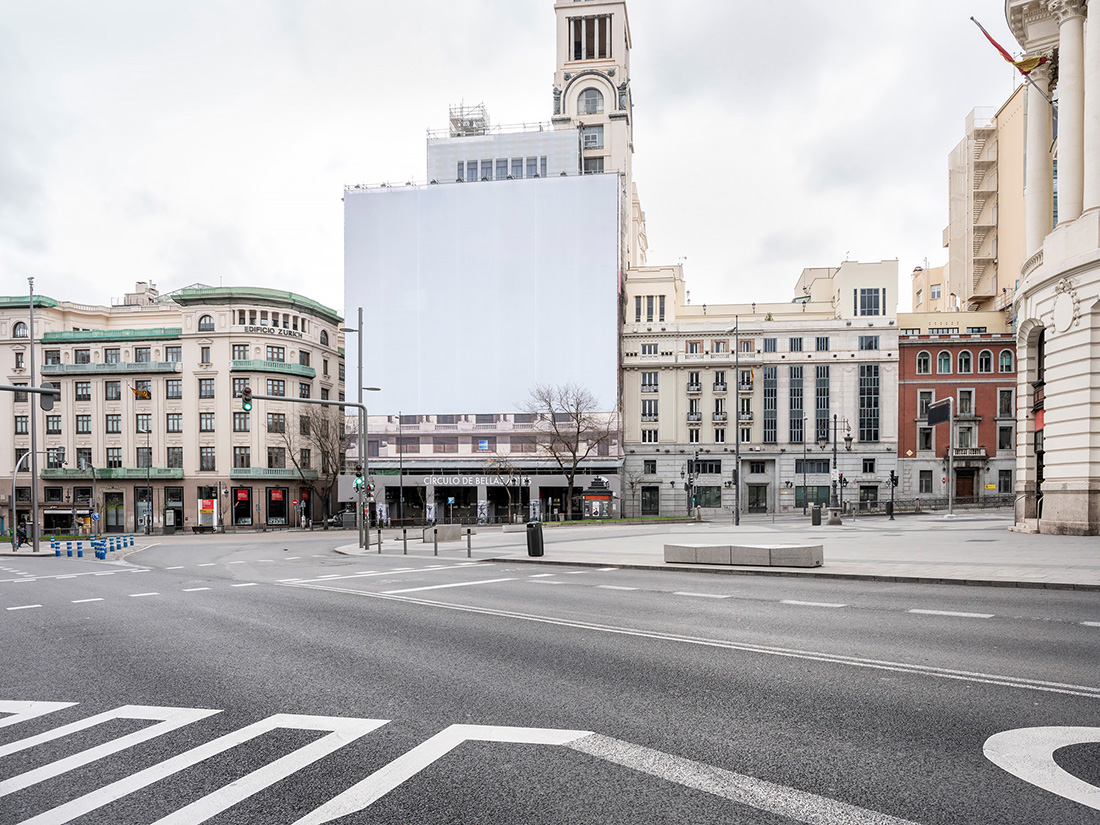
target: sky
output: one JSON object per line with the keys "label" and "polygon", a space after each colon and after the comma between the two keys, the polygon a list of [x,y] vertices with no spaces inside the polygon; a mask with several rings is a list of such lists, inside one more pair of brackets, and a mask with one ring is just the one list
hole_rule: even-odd
{"label": "sky", "polygon": [[[108,304],[147,279],[164,292],[195,283],[263,286],[299,292],[337,309],[343,308],[343,185],[426,180],[426,130],[446,127],[448,105],[485,103],[495,124],[547,122],[553,110],[554,0],[233,0],[161,0],[0,0],[0,294],[25,294],[30,275],[39,294],[87,304]],[[898,258],[905,304],[912,268],[946,262],[941,233],[947,222],[947,160],[973,107],[1000,106],[1013,90],[1015,75],[968,19],[974,14],[1009,51],[1020,51],[1005,25],[1003,0],[677,0],[627,0],[633,42],[634,174],[647,220],[650,265],[683,262],[693,304],[788,300],[802,268]]]}

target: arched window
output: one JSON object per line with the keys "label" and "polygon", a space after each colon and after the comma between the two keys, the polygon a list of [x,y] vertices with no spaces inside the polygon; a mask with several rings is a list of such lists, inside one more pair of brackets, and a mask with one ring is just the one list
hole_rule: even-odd
{"label": "arched window", "polygon": [[963,351],[958,354],[957,365],[957,372],[961,374],[968,374],[972,372],[972,354],[968,351]]}
{"label": "arched window", "polygon": [[943,351],[937,355],[937,374],[951,374],[951,355],[948,351]]}
{"label": "arched window", "polygon": [[327,331],[323,330],[320,333],[320,341],[321,345],[328,346],[329,342]]}
{"label": "arched window", "polygon": [[203,332],[213,332],[215,328],[214,319],[209,315],[205,315],[200,317],[198,324],[198,331]]}
{"label": "arched window", "polygon": [[931,366],[930,353],[923,351],[918,354],[916,361],[916,374],[931,374]]}
{"label": "arched window", "polygon": [[978,373],[993,373],[993,356],[991,351],[987,350],[984,350],[980,352],[978,360]]}
{"label": "arched window", "polygon": [[18,338],[28,338],[28,328],[26,323],[22,322],[17,322],[13,328],[13,337]]}
{"label": "arched window", "polygon": [[579,114],[588,115],[601,114],[604,110],[604,99],[602,94],[597,88],[587,88],[581,94],[579,100]]}
{"label": "arched window", "polygon": [[1014,357],[1011,350],[1002,350],[999,357],[999,371],[1002,373],[1012,372],[1014,368]]}

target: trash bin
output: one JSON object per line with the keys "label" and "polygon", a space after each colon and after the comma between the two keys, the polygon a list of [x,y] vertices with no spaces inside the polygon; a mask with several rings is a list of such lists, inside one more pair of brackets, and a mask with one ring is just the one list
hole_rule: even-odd
{"label": "trash bin", "polygon": [[814,505],[811,509],[811,522],[812,526],[820,526],[822,522],[822,514],[820,505]]}
{"label": "trash bin", "polygon": [[540,522],[528,522],[526,526],[527,545],[528,555],[534,557],[541,557],[544,553],[542,526]]}

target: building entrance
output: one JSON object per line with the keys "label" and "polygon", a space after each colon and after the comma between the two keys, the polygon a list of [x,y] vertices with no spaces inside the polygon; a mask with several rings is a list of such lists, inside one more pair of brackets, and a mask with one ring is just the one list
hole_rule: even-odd
{"label": "building entrance", "polygon": [[956,478],[955,498],[960,501],[973,499],[975,495],[975,471],[972,469],[960,469],[955,472]]}
{"label": "building entrance", "polygon": [[748,485],[748,513],[764,513],[768,512],[767,492],[768,485]]}
{"label": "building entrance", "polygon": [[125,531],[124,493],[118,492],[105,492],[104,497],[104,531],[110,533],[121,533]]}

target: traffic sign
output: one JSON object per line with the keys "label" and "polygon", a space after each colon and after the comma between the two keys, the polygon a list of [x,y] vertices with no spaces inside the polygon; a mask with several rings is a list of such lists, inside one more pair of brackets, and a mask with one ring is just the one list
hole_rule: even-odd
{"label": "traffic sign", "polygon": [[96,521],[100,519],[100,514],[96,513],[92,513],[91,519]]}
{"label": "traffic sign", "polygon": [[295,500],[292,500],[292,506],[298,506],[298,502],[299,503],[297,499],[293,499]]}

